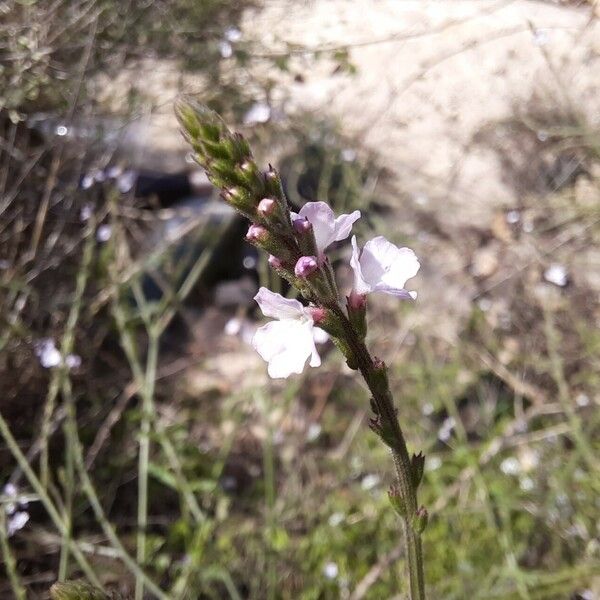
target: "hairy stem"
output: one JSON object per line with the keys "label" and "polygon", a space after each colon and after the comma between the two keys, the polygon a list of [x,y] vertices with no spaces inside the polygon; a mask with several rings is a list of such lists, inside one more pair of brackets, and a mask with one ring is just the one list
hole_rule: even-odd
{"label": "hairy stem", "polygon": [[387,380],[384,364],[376,365],[365,344],[339,306],[330,306],[331,310],[335,313],[343,324],[345,339],[353,353],[358,368],[373,396],[373,401],[383,428],[390,433],[390,439],[385,442],[390,446],[399,490],[404,504],[404,513],[402,517],[405,536],[410,585],[410,600],[425,600],[423,556],[420,534],[413,525],[413,519],[416,515],[418,507],[417,498],[417,488],[413,474],[413,470],[405,439],[397,417],[392,395]]}

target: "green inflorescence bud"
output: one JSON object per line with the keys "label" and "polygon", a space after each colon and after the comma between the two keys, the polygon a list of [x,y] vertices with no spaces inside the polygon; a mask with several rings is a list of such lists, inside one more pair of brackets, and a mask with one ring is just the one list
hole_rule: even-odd
{"label": "green inflorescence bud", "polygon": [[386,445],[392,449],[397,449],[397,436],[396,432],[391,425],[382,419],[380,415],[376,415],[376,417],[370,419],[369,424],[370,429],[379,436]]}
{"label": "green inflorescence bud", "polygon": [[390,503],[398,515],[402,517],[406,517],[407,512],[405,502],[403,498],[397,485],[391,485],[388,491],[388,496]]}
{"label": "green inflorescence bud", "polygon": [[415,513],[412,520],[412,527],[416,533],[421,534],[425,529],[428,523],[428,519],[429,517],[428,512],[424,506],[421,506]]}
{"label": "green inflorescence bud", "polygon": [[411,471],[413,483],[414,488],[417,489],[421,482],[423,477],[424,472],[425,460],[425,456],[421,453],[417,454],[413,454],[411,461]]}

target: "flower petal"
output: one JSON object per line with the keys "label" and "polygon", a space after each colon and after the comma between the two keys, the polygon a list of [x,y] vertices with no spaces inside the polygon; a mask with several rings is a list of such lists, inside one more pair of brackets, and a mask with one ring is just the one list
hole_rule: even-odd
{"label": "flower petal", "polygon": [[335,219],[334,234],[334,241],[340,241],[347,238],[350,234],[353,223],[357,221],[361,216],[360,211],[356,210],[349,214],[345,214],[341,215]]}
{"label": "flower petal", "polygon": [[318,252],[322,254],[327,247],[335,241],[335,216],[331,208],[324,202],[320,201],[318,202],[307,202],[300,210],[299,215],[307,219],[312,225]]}
{"label": "flower petal", "polygon": [[279,294],[271,291],[262,286],[254,298],[265,316],[280,319],[286,319],[301,318],[304,314],[304,307],[298,300],[285,298]]}
{"label": "flower petal", "polygon": [[353,288],[356,293],[362,295],[366,294],[372,291],[372,287],[366,282],[363,276],[361,264],[361,254],[356,241],[356,236],[353,236],[351,241],[353,250],[350,262],[351,267],[354,273],[354,284]]}
{"label": "flower petal", "polygon": [[360,260],[363,277],[373,287],[379,283],[383,284],[389,289],[402,290],[407,280],[415,276],[420,268],[419,262],[414,252],[407,247],[399,248],[390,242],[382,236],[378,236],[365,244]]}
{"label": "flower petal", "polygon": [[312,331],[312,324],[308,321],[302,321],[295,319],[285,319],[280,321],[273,321],[258,329],[253,338],[252,345],[268,364],[268,372],[271,378],[285,378],[294,373],[301,373],[308,357],[311,356],[311,366],[318,366],[321,362],[315,347]]}

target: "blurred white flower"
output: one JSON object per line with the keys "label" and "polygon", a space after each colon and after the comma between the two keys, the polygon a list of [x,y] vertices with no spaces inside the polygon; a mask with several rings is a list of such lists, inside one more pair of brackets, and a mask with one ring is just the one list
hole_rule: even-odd
{"label": "blurred white flower", "polygon": [[45,368],[51,368],[57,366],[61,363],[62,358],[60,353],[56,347],[53,339],[49,338],[45,338],[36,342],[34,345],[35,354],[39,359],[41,366]]}
{"label": "blurred white flower", "polygon": [[545,270],[544,275],[544,279],[548,282],[553,284],[559,287],[563,287],[567,285],[568,281],[568,274],[566,269],[563,265],[557,264],[552,264],[549,268]]}
{"label": "blurred white flower", "polygon": [[113,165],[113,166],[108,167],[106,171],[106,176],[110,179],[117,179],[123,172],[123,170],[121,166],[117,165]]}
{"label": "blurred white flower", "polygon": [[339,569],[336,563],[332,562],[329,562],[324,565],[323,570],[324,575],[328,579],[336,579],[339,573]]}
{"label": "blurred white flower", "polygon": [[322,429],[320,423],[311,423],[308,428],[306,435],[307,441],[314,441],[318,438],[321,433]]}
{"label": "blurred white flower", "polygon": [[72,354],[70,354],[66,356],[65,361],[65,365],[70,369],[75,369],[80,367],[82,363],[82,358],[78,355]]}
{"label": "blurred white flower", "polygon": [[233,49],[231,45],[228,41],[224,40],[221,40],[218,45],[219,47],[219,51],[222,57],[225,58],[229,58],[231,57],[233,53]]}
{"label": "blurred white flower", "polygon": [[352,236],[352,242],[353,250],[350,264],[354,272],[354,292],[363,295],[373,292],[382,292],[406,299],[416,299],[417,295],[416,291],[407,291],[404,287],[407,280],[415,276],[420,268],[420,264],[414,252],[410,249],[405,247],[399,248],[382,236],[378,236],[367,242],[362,250],[359,250],[356,240],[356,236]]}
{"label": "blurred white flower", "polygon": [[80,185],[82,189],[89,189],[94,183],[94,176],[91,174],[87,174],[83,176],[83,177]]}
{"label": "blurred white flower", "polygon": [[15,500],[13,502],[9,502],[4,505],[4,511],[8,517],[7,524],[7,534],[9,537],[24,527],[29,520],[29,515],[23,508],[27,506],[28,502],[26,501],[17,501],[18,493],[17,487],[11,483],[7,483],[2,490],[2,495]]}
{"label": "blurred white flower", "polygon": [[96,237],[99,242],[104,242],[108,241],[111,237],[112,233],[112,229],[110,225],[105,224],[99,226],[96,233]]}
{"label": "blurred white flower", "polygon": [[500,468],[503,473],[507,475],[516,475],[520,473],[522,469],[520,463],[518,459],[514,457],[509,457],[504,459],[500,465]]}
{"label": "blurred white flower", "polygon": [[342,523],[345,519],[345,517],[344,513],[338,512],[334,512],[329,518],[328,522],[331,527],[336,527]]}
{"label": "blurred white flower", "polygon": [[425,403],[422,407],[421,411],[424,416],[430,416],[434,411],[434,406],[430,403]]}
{"label": "blurred white flower", "polygon": [[93,214],[93,207],[90,203],[86,203],[81,209],[80,214],[80,221],[85,222],[89,220]]}
{"label": "blurred white flower", "polygon": [[225,30],[224,35],[227,40],[233,43],[240,41],[241,37],[242,37],[242,33],[238,28],[234,27],[230,27]]}
{"label": "blurred white flower", "polygon": [[125,194],[131,191],[133,188],[137,177],[135,172],[128,170],[117,177],[117,188],[119,189],[120,193]]}
{"label": "blurred white flower", "polygon": [[507,223],[511,224],[515,224],[520,220],[521,216],[519,211],[517,210],[511,210],[506,213],[506,219]]}
{"label": "blurred white flower", "polygon": [[15,513],[8,519],[7,526],[7,534],[9,537],[13,535],[18,531],[24,527],[29,520],[29,514],[24,511],[20,511]]}
{"label": "blurred white flower", "polygon": [[529,477],[525,476],[525,477],[520,478],[519,483],[521,490],[527,492],[533,490],[535,486],[534,481]]}
{"label": "blurred white flower", "polygon": [[350,234],[353,223],[361,217],[360,211],[356,210],[349,214],[343,214],[336,218],[334,213],[327,203],[321,201],[317,202],[308,202],[300,209],[299,213],[292,213],[292,220],[305,219],[310,222],[312,226],[319,255],[321,257],[326,249],[333,243],[347,238]]}
{"label": "blurred white flower", "polygon": [[452,417],[447,417],[442,424],[438,432],[438,437],[441,441],[445,442],[449,440],[452,432],[456,425],[456,420]]}
{"label": "blurred white flower", "polygon": [[342,159],[347,162],[353,162],[356,158],[357,155],[355,150],[350,148],[347,148],[342,150],[341,155]]}
{"label": "blurred white flower", "polygon": [[363,490],[370,490],[376,487],[380,483],[381,479],[378,474],[368,474],[363,478],[361,482],[361,486]]}
{"label": "blurred white flower", "polygon": [[56,135],[61,136],[66,136],[68,132],[68,128],[67,127],[63,125],[60,125],[56,127],[55,131]]}
{"label": "blurred white flower", "polygon": [[303,371],[306,360],[310,357],[310,366],[315,367],[320,365],[321,361],[315,345],[314,336],[314,322],[309,310],[296,300],[286,298],[261,286],[255,298],[264,315],[276,319],[257,330],[252,341],[253,346],[264,360],[268,363],[268,372],[271,378],[285,378],[294,373],[298,374]]}
{"label": "blurred white flower", "polygon": [[251,125],[261,123],[266,123],[270,119],[271,115],[271,107],[267,103],[261,102],[256,102],[245,114],[243,120],[245,125]]}
{"label": "blurred white flower", "polygon": [[430,471],[434,471],[441,467],[441,463],[442,465],[441,459],[437,456],[430,456],[426,461],[425,466],[426,470]]}
{"label": "blurred white flower", "polygon": [[236,336],[240,332],[242,327],[242,322],[240,318],[235,317],[230,319],[229,319],[225,325],[224,330],[224,334],[231,336]]}
{"label": "blurred white flower", "polygon": [[[17,489],[15,485],[11,483],[7,483],[2,490],[2,494],[7,497],[16,500],[18,493]],[[11,515],[15,512],[17,507],[16,502],[9,502],[5,504],[5,511],[7,515]]]}

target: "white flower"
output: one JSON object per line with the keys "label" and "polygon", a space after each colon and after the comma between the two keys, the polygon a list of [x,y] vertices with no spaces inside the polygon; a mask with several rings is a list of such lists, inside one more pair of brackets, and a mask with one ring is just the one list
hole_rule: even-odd
{"label": "white flower", "polygon": [[292,219],[304,218],[311,223],[315,237],[318,252],[321,257],[328,246],[336,241],[340,241],[347,238],[350,234],[353,223],[361,217],[360,211],[356,210],[350,214],[343,214],[336,218],[332,209],[324,202],[308,202],[301,208],[298,214],[292,212]]}
{"label": "white flower", "polygon": [[376,237],[366,243],[361,252],[358,248],[355,235],[352,239],[353,250],[351,260],[351,266],[354,272],[354,293],[362,295],[378,291],[407,299],[416,299],[417,293],[413,291],[407,291],[404,287],[407,280],[415,276],[420,268],[420,264],[414,252],[410,249],[405,247],[399,248],[381,236]]}
{"label": "white flower", "polygon": [[9,538],[25,526],[29,520],[29,514],[24,511],[15,512],[8,520],[7,525],[7,534]]}
{"label": "white flower", "polygon": [[264,102],[257,102],[253,104],[245,114],[243,120],[245,125],[251,125],[265,123],[271,118],[271,109],[270,105]]}
{"label": "white flower", "polygon": [[285,378],[294,373],[298,374],[303,371],[306,360],[310,357],[310,366],[315,367],[320,366],[321,362],[319,355],[316,349],[314,335],[316,330],[310,310],[303,306],[299,301],[286,298],[261,286],[255,298],[265,316],[272,317],[276,320],[265,325],[257,330],[252,340],[252,345],[264,360],[268,362],[268,372],[271,378]]}

